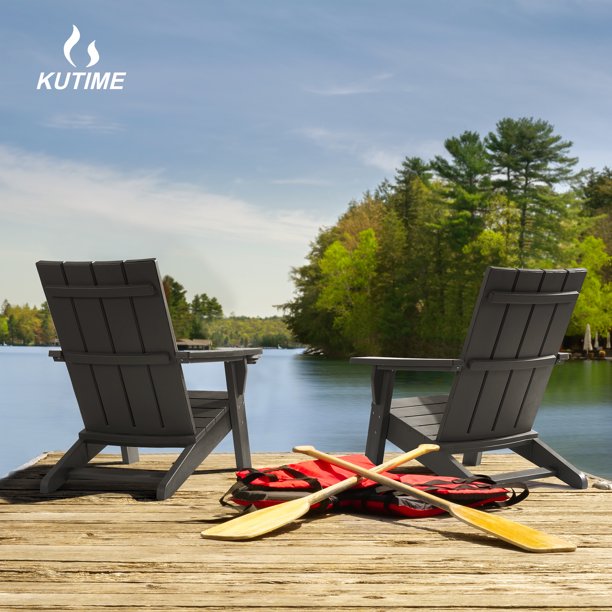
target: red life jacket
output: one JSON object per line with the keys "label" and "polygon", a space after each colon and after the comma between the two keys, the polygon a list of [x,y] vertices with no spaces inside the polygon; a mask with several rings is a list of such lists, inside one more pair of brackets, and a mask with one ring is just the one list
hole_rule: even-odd
{"label": "red life jacket", "polygon": [[[266,507],[304,496],[355,475],[354,473],[321,460],[312,460],[271,468],[255,469],[249,468],[236,473],[237,481],[219,501],[224,505],[228,505],[227,498],[241,506]],[[523,490],[517,493],[513,488],[499,487],[487,476],[478,476],[469,479],[404,472],[400,468],[383,473],[388,477],[454,502],[475,507],[490,508],[512,505],[524,499],[528,494],[527,488],[519,482],[515,484]],[[363,479],[351,489],[313,506],[311,510],[328,511],[364,512],[398,515],[413,518],[432,516],[446,512],[412,495],[391,490],[368,479]],[[369,469],[375,467],[364,455],[348,455],[343,459]]]}

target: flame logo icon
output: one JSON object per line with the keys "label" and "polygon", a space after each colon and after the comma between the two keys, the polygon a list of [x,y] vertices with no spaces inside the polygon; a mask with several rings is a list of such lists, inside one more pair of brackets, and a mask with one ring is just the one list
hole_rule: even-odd
{"label": "flame logo icon", "polygon": [[[75,45],[77,44],[81,37],[80,32],[76,25],[73,24],[73,30],[71,35],[66,41],[64,45],[64,55],[66,59],[72,66],[76,68],[76,66],[71,57],[71,52]],[[87,50],[90,60],[86,67],[88,68],[96,65],[99,61],[100,57],[95,45],[95,40],[88,45]]]}

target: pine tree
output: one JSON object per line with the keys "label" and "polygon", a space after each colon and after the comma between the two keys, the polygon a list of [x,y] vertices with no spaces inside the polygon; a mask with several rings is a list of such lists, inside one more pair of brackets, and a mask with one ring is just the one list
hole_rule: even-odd
{"label": "pine tree", "polygon": [[186,298],[186,291],[182,285],[170,276],[167,275],[162,278],[162,283],[176,338],[184,338],[188,337],[191,329],[191,317],[189,309],[189,305]]}
{"label": "pine tree", "polygon": [[486,138],[485,143],[495,176],[493,184],[496,189],[502,191],[509,201],[517,204],[520,214],[518,225],[518,256],[520,265],[554,259],[558,239],[551,227],[562,222],[568,211],[553,189],[560,184],[571,182],[575,177],[573,169],[578,159],[567,155],[573,143],[562,140],[561,136],[554,134],[554,127],[546,121],[526,117],[518,119],[504,118],[497,123],[495,132],[490,132]]}
{"label": "pine tree", "polygon": [[483,141],[477,132],[465,131],[460,136],[447,139],[444,143],[445,148],[450,156],[450,161],[437,155],[431,163],[431,168],[442,178],[446,180],[455,187],[459,187],[468,193],[473,194],[485,191],[489,188],[491,173],[491,162],[489,158]]}

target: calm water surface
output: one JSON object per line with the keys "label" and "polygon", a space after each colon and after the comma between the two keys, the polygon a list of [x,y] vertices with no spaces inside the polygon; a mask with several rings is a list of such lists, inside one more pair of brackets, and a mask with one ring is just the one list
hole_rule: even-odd
{"label": "calm water surface", "polygon": [[[246,399],[251,443],[253,452],[288,451],[296,444],[312,444],[323,450],[363,452],[369,414],[370,392],[368,367],[351,365],[346,361],[332,361],[306,357],[298,350],[266,350],[257,364],[249,367]],[[47,450],[65,450],[74,442],[82,425],[65,366],[51,361],[46,348],[0,347],[0,476]],[[543,439],[583,470],[612,479],[612,362],[568,362],[555,369],[535,425]],[[452,375],[443,373],[409,373],[401,376],[397,385],[398,391],[410,393],[447,392]],[[188,388],[224,388],[224,376],[222,364],[202,365],[195,364],[184,367]],[[231,435],[218,447],[219,451],[232,451]]]}

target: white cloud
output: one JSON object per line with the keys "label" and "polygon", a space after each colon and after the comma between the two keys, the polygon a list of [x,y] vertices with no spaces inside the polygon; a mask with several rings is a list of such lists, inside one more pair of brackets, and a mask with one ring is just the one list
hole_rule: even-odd
{"label": "white cloud", "polygon": [[268,315],[275,312],[272,306],[290,298],[289,268],[300,264],[320,226],[332,220],[315,218],[299,210],[264,210],[243,200],[208,192],[194,185],[165,182],[159,172],[129,174],[110,168],[27,153],[0,145],[0,211],[3,221],[3,238],[0,244],[0,257],[9,264],[0,271],[0,296],[16,302],[39,302],[40,291],[33,266],[36,259],[122,259],[154,256],[159,258],[162,271],[173,275],[192,293],[206,292],[219,297],[227,312]]}
{"label": "white cloud", "polygon": [[313,88],[305,87],[304,90],[308,93],[324,96],[345,96],[376,93],[377,89],[368,86],[360,85],[334,85],[321,88]]}
{"label": "white cloud", "polygon": [[333,97],[336,96],[347,96],[377,93],[381,91],[380,83],[392,78],[393,74],[384,72],[376,75],[368,79],[358,82],[339,84],[334,84],[325,86],[305,87],[303,88],[305,92],[316,95]]}
{"label": "white cloud", "polygon": [[361,155],[363,162],[370,166],[383,170],[385,173],[392,174],[400,167],[403,157],[399,151],[388,151],[380,149],[368,149]]}
{"label": "white cloud", "polygon": [[0,146],[0,191],[2,198],[0,206],[15,211],[18,215],[41,214],[44,202],[46,214],[69,215],[74,218],[85,216],[92,222],[110,221],[137,228],[195,238],[214,233],[245,240],[262,240],[281,242],[311,239],[320,222],[299,211],[277,211],[263,210],[243,200],[204,191],[195,185],[165,182],[158,173],[126,174],[112,168],[23,153]]}
{"label": "white cloud", "polygon": [[62,114],[54,116],[42,123],[43,126],[55,129],[68,129],[85,130],[97,132],[115,132],[123,130],[123,126],[116,122],[108,121],[94,115],[88,114],[79,114],[71,115]]}
{"label": "white cloud", "polygon": [[307,127],[296,130],[299,135],[324,148],[339,150],[351,150],[355,143],[356,135],[338,131],[334,131],[318,127]]}
{"label": "white cloud", "polygon": [[364,133],[335,131],[318,127],[311,127],[298,130],[298,134],[322,148],[358,159],[362,164],[379,169],[389,175],[394,174],[407,154],[420,156],[427,159],[443,152],[443,147],[440,141],[426,139],[388,143],[384,142],[376,143],[376,138]]}

